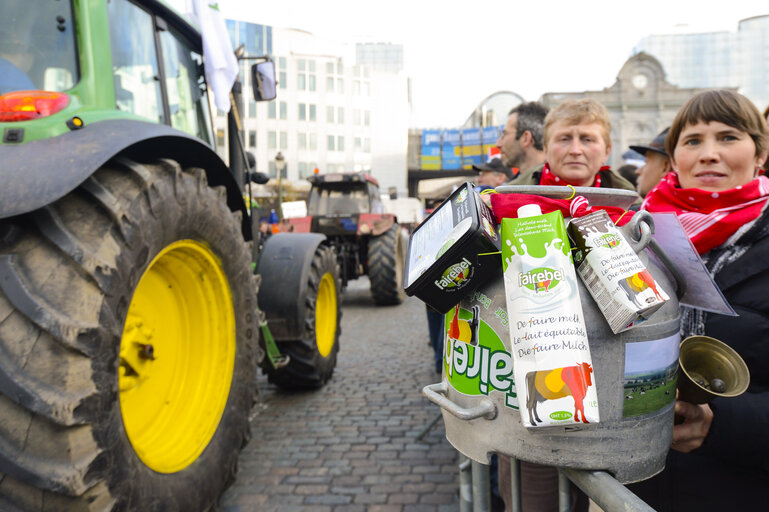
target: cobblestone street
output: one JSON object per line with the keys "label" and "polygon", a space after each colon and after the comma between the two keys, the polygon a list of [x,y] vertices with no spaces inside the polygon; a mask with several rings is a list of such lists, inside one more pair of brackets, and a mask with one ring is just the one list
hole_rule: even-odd
{"label": "cobblestone street", "polygon": [[350,282],[344,296],[341,341],[337,367],[333,378],[323,389],[313,392],[286,392],[268,383],[265,376],[258,377],[262,403],[255,408],[252,419],[252,439],[241,454],[239,475],[220,503],[220,512],[259,511],[345,512],[360,511],[383,512],[458,511],[457,454],[445,439],[442,420],[438,422],[420,442],[416,438],[440,412],[421,395],[421,387],[439,380],[434,372],[428,338],[424,303],[410,296],[398,307],[375,307],[368,289],[368,279]]}

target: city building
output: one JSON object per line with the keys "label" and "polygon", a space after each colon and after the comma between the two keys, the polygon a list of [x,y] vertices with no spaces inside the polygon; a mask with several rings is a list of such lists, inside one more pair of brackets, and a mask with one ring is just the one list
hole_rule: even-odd
{"label": "city building", "polygon": [[609,112],[612,128],[611,138],[613,145],[608,164],[616,170],[623,164],[622,154],[627,150],[629,145],[644,145],[671,123],[681,106],[694,94],[704,89],[696,88],[682,88],[668,82],[663,65],[653,56],[640,52],[629,58],[621,69],[614,84],[600,91],[553,93],[545,93],[539,101],[551,108],[567,100],[582,98],[592,98],[604,105]]}
{"label": "city building", "polygon": [[[406,161],[409,106],[406,77],[402,71],[392,71],[374,66],[375,56],[366,56],[367,65],[356,62],[355,46],[323,39],[303,30],[271,27],[238,20],[226,20],[233,48],[245,45],[245,55],[253,57],[268,55],[274,60],[278,84],[277,97],[274,101],[256,103],[252,99],[248,60],[242,60],[240,78],[244,88],[244,105],[243,120],[246,149],[256,156],[257,170],[278,178],[275,157],[280,151],[286,162],[281,178],[290,181],[301,181],[318,169],[320,173],[367,171],[375,176],[384,190],[392,187],[406,194]],[[220,149],[226,139],[227,122],[225,114],[220,112],[215,121],[215,133]]]}
{"label": "city building", "polygon": [[740,20],[736,32],[724,31],[700,33],[689,33],[650,35],[640,40],[634,49],[634,53],[647,53],[657,58],[667,72],[667,80],[671,83],[684,88],[700,87],[705,88],[735,88],[754,102],[761,112],[769,103],[769,14]]}

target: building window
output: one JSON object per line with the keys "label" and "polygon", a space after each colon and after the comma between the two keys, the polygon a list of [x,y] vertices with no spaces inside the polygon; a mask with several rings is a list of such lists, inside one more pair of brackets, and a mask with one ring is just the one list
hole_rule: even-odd
{"label": "building window", "polygon": [[280,119],[282,120],[286,120],[287,118],[287,103],[285,102],[280,102]]}
{"label": "building window", "polygon": [[280,71],[279,74],[279,86],[282,90],[287,88],[287,73],[284,71]]}
{"label": "building window", "polygon": [[312,121],[316,121],[316,105],[310,103],[309,108],[309,120]]}
{"label": "building window", "polygon": [[309,60],[308,63],[308,68],[309,72],[314,73],[316,72],[316,61],[313,60]]}
{"label": "building window", "polygon": [[339,78],[337,81],[337,88],[339,93],[342,94],[344,93],[344,82],[342,78]]}
{"label": "building window", "polygon": [[306,69],[306,60],[304,59],[298,59],[297,63],[297,67],[299,71],[305,71]]}
{"label": "building window", "polygon": [[342,75],[343,73],[343,66],[342,61],[340,58],[337,63],[337,73],[338,75]]}
{"label": "building window", "polygon": [[316,75],[312,74],[311,74],[309,75],[308,76],[308,87],[309,91],[316,91]]}
{"label": "building window", "polygon": [[276,112],[277,108],[276,103],[275,101],[271,101],[269,102],[268,103],[268,118],[271,119],[276,119]]}
{"label": "building window", "polygon": [[334,64],[333,62],[329,62],[327,63],[326,64],[326,73],[330,75],[334,74]]}
{"label": "building window", "polygon": [[369,153],[371,152],[371,145],[370,140],[369,138],[365,138],[364,141],[364,152]]}
{"label": "building window", "polygon": [[307,89],[306,82],[306,74],[302,73],[297,74],[298,82],[298,89],[301,90],[305,90]]}
{"label": "building window", "polygon": [[298,170],[299,178],[306,178],[308,174],[308,170],[307,163],[305,162],[298,162]]}
{"label": "building window", "polygon": [[328,135],[327,138],[327,148],[330,152],[335,150],[335,137],[332,135]]}
{"label": "building window", "polygon": [[252,100],[250,101],[249,102],[249,117],[251,118],[255,118],[256,116],[256,102]]}
{"label": "building window", "polygon": [[366,126],[370,126],[370,111],[366,110],[365,112],[364,110],[364,125]]}
{"label": "building window", "polygon": [[268,162],[268,173],[270,178],[276,178],[277,176],[277,172],[276,165],[273,159]]}
{"label": "building window", "polygon": [[342,107],[338,107],[337,112],[337,123],[342,124],[344,123],[344,108]]}
{"label": "building window", "polygon": [[315,162],[309,162],[308,165],[308,171],[314,174],[315,173],[315,169],[317,169],[317,163]]}
{"label": "building window", "polygon": [[332,77],[327,77],[327,91],[329,92],[333,92],[334,90],[334,78]]}
{"label": "building window", "polygon": [[333,106],[328,106],[327,109],[327,122],[330,123],[334,123],[334,116],[335,110]]}
{"label": "building window", "polygon": [[284,149],[283,150],[287,149],[287,132],[280,131],[280,149]]}
{"label": "building window", "polygon": [[277,133],[274,131],[268,131],[268,149],[277,149]]}
{"label": "building window", "polygon": [[310,133],[309,136],[309,149],[312,150],[317,150],[317,135],[314,133]]}
{"label": "building window", "polygon": [[307,135],[304,133],[298,133],[297,136],[297,145],[298,149],[302,150],[307,148]]}
{"label": "building window", "polygon": [[337,150],[340,151],[344,151],[345,147],[344,141],[344,137],[342,136],[338,136],[337,139]]}
{"label": "building window", "polygon": [[356,150],[360,150],[362,147],[362,139],[359,137],[355,137],[354,140],[354,145]]}
{"label": "building window", "polygon": [[256,147],[256,131],[254,130],[249,130],[248,134],[249,140],[249,147],[254,148]]}
{"label": "building window", "polygon": [[301,120],[306,120],[306,104],[302,103],[301,103],[299,104],[298,105],[298,119]]}
{"label": "building window", "polygon": [[278,61],[279,65],[279,69],[282,70],[286,69],[286,58],[284,57],[279,57]]}
{"label": "building window", "polygon": [[361,113],[359,109],[353,109],[353,124],[356,125],[360,125],[361,123]]}

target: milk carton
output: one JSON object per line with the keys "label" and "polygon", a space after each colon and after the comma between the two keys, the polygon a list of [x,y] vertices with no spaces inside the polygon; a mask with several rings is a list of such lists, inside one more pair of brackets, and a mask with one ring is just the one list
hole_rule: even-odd
{"label": "milk carton", "polygon": [[569,225],[568,232],[577,250],[574,257],[578,266],[577,271],[614,333],[622,332],[638,324],[662,306],[670,297],[656,282],[622,234],[616,227],[605,211],[600,210],[586,216],[572,219]]}
{"label": "milk carton", "polygon": [[589,347],[580,299],[578,285],[562,215],[559,210],[542,216],[539,205],[526,205],[518,210],[519,219],[503,219],[501,226],[505,291],[510,330],[515,382],[521,406],[521,420],[525,427],[536,427],[597,423],[599,419],[597,396]]}

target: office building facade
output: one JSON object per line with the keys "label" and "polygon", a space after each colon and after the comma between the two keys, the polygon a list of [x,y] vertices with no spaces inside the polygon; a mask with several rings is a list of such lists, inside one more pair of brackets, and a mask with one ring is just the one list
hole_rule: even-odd
{"label": "office building facade", "polygon": [[643,38],[634,48],[634,53],[644,52],[657,58],[667,72],[667,81],[682,88],[735,88],[754,102],[759,109],[763,111],[769,103],[769,14],[740,20],[736,32],[723,31],[717,32],[653,35]]}
{"label": "office building facade", "polygon": [[[356,63],[356,46],[325,40],[303,30],[270,27],[237,20],[226,20],[234,49],[244,43],[247,56],[269,55],[274,59],[278,84],[277,97],[274,101],[256,103],[252,99],[248,60],[242,60],[240,78],[244,87],[244,101],[243,124],[246,149],[255,155],[258,171],[277,177],[275,158],[280,151],[287,163],[281,178],[293,181],[302,180],[318,169],[320,173],[366,171],[371,172],[385,189],[394,186],[400,191],[406,190],[406,162],[408,119],[408,102],[405,76],[402,72],[376,71],[372,65]],[[215,122],[215,132],[219,147],[223,147],[227,126],[226,116],[220,112]]]}

